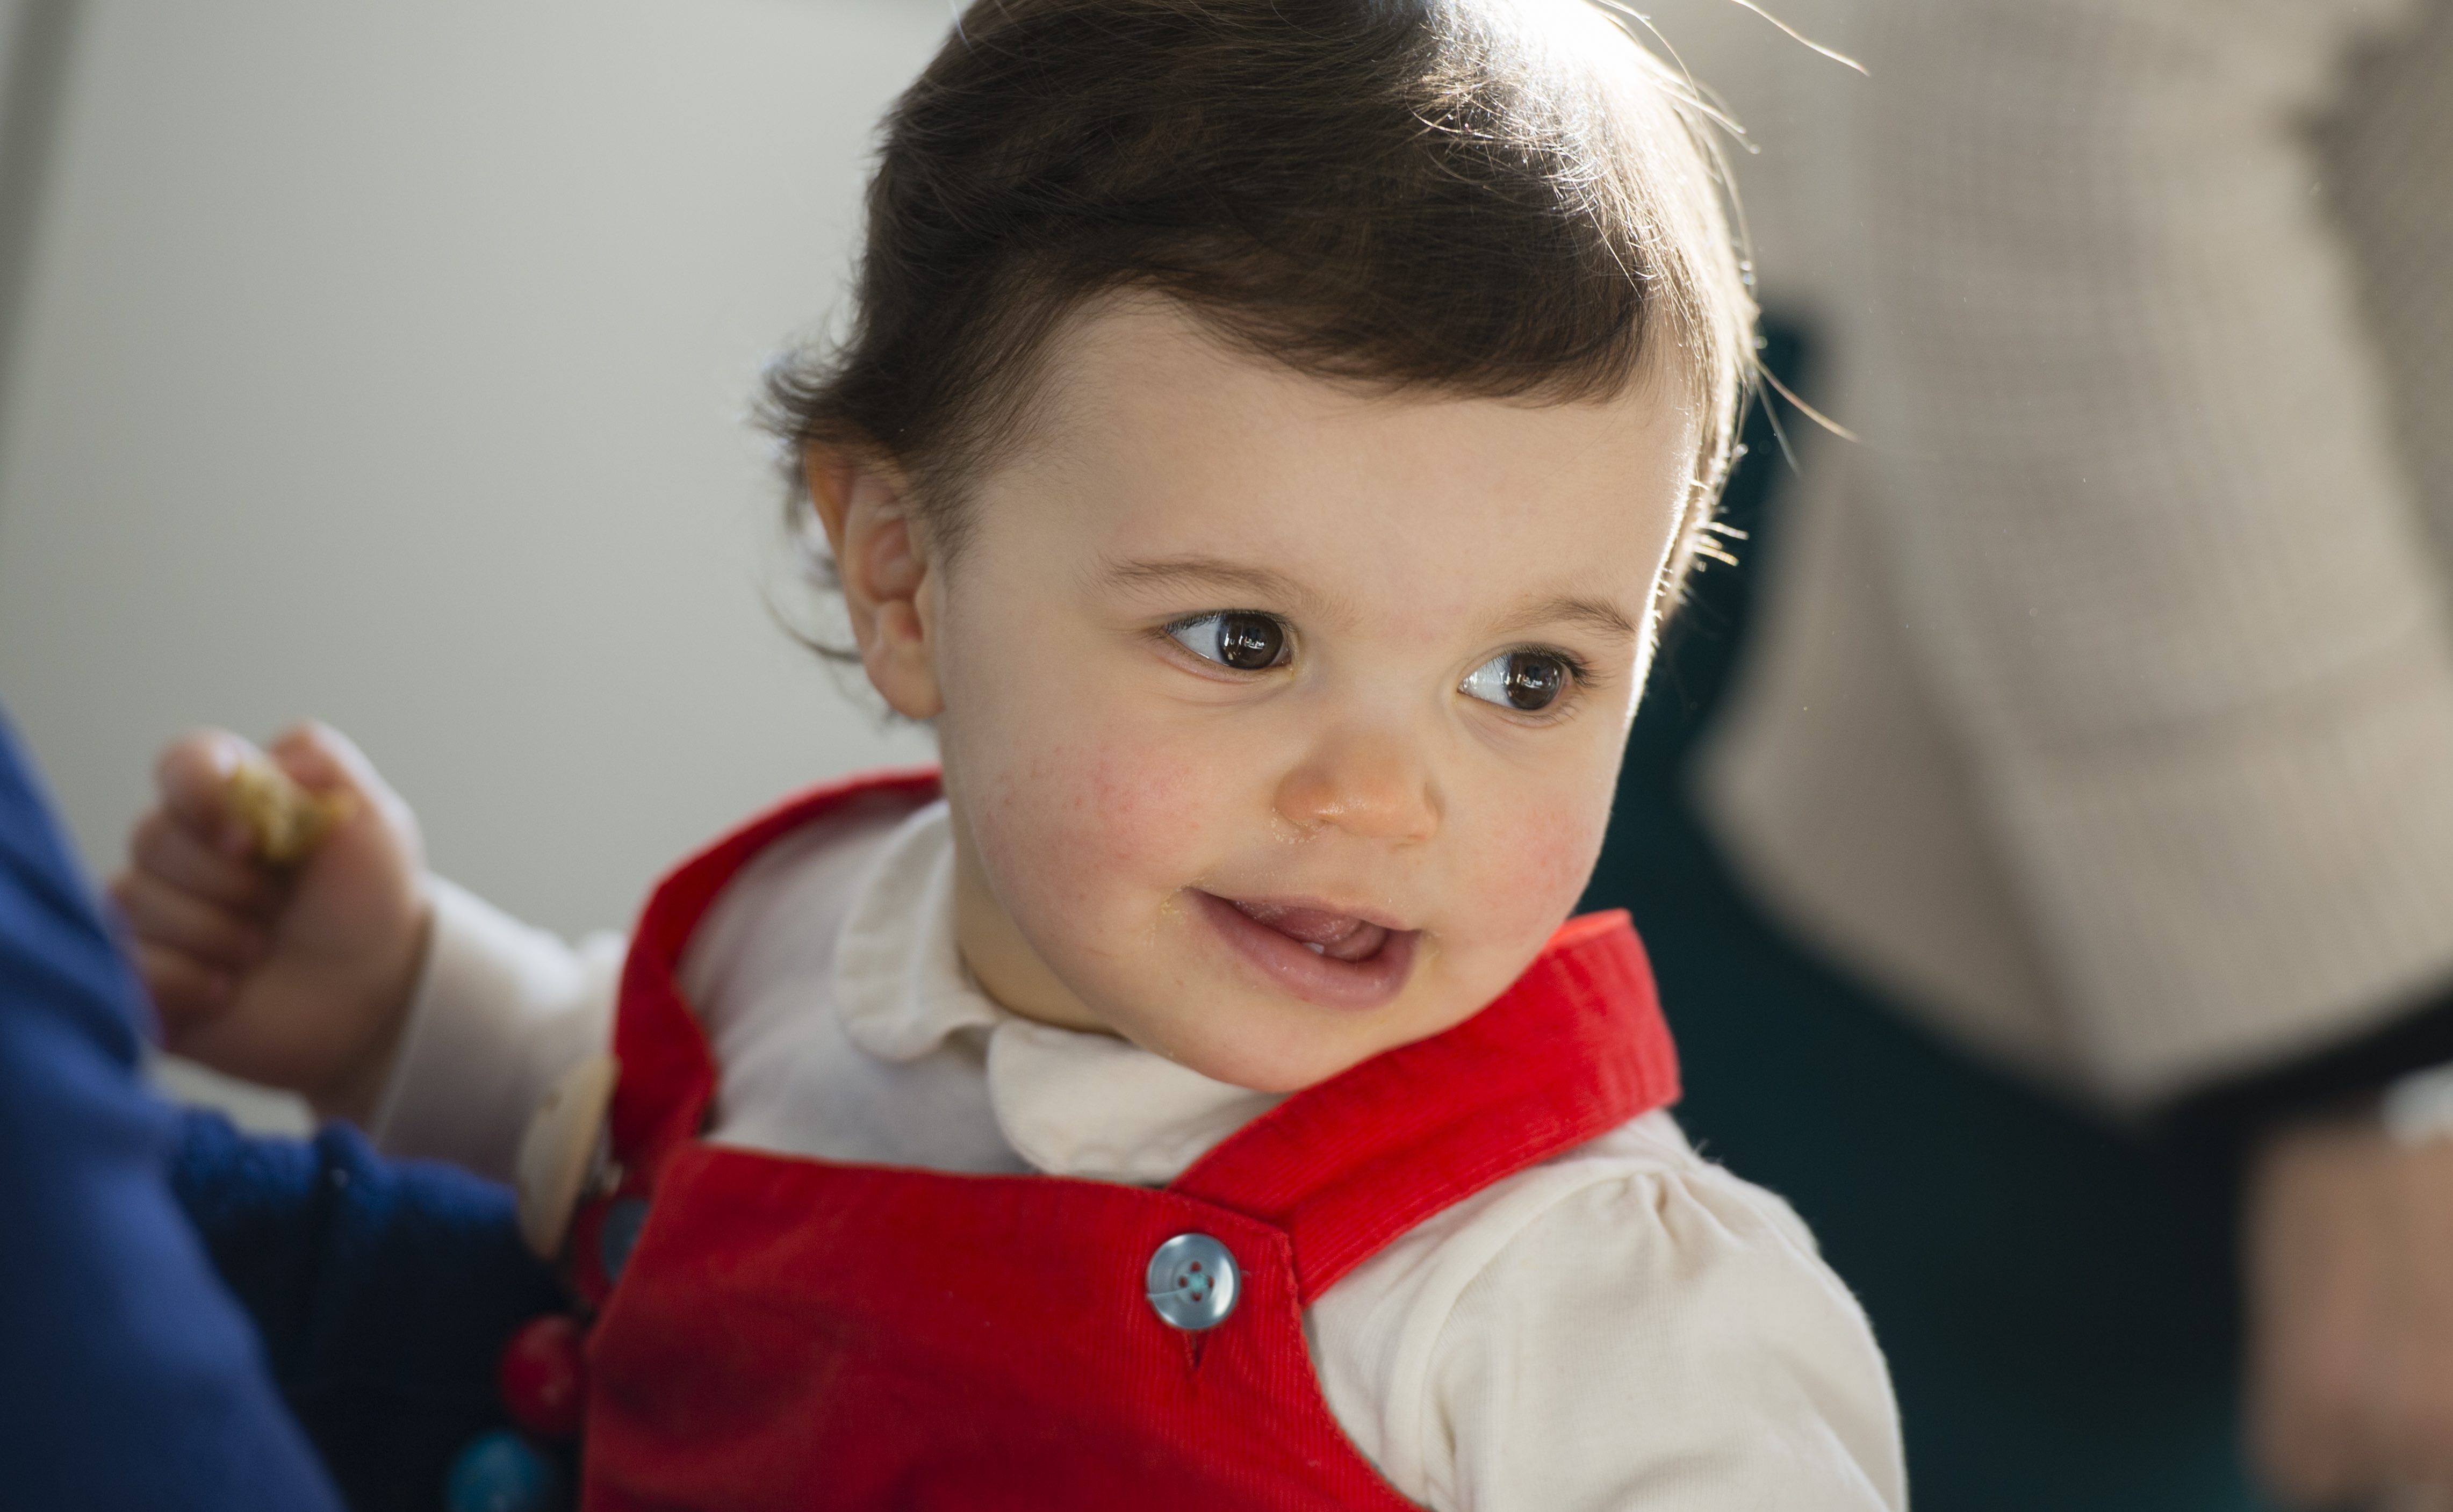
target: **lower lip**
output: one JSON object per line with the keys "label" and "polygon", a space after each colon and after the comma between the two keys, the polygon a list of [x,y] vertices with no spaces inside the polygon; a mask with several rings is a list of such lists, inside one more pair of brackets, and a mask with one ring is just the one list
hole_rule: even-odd
{"label": "lower lip", "polygon": [[1254,921],[1228,903],[1199,889],[1190,889],[1198,909],[1231,947],[1279,989],[1316,1005],[1342,1010],[1366,1010],[1380,1007],[1396,997],[1410,977],[1419,931],[1391,931],[1383,946],[1369,959],[1350,963],[1334,960]]}

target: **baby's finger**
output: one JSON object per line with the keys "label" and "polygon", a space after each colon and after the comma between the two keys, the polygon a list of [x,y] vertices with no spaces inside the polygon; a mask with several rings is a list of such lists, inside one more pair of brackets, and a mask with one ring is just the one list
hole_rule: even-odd
{"label": "baby's finger", "polygon": [[281,886],[263,867],[216,849],[198,837],[194,831],[158,810],[144,818],[131,838],[130,853],[134,867],[167,884],[266,923],[284,896]]}
{"label": "baby's finger", "polygon": [[385,786],[369,761],[349,738],[334,727],[316,721],[306,721],[284,729],[267,747],[268,754],[296,782],[312,792],[346,791],[359,797],[370,796]]}
{"label": "baby's finger", "polygon": [[241,973],[260,962],[269,943],[266,928],[242,914],[173,887],[146,872],[126,872],[113,882],[112,892],[138,942],[173,948],[223,969]]}
{"label": "baby's finger", "polygon": [[252,848],[252,836],[232,809],[229,798],[230,777],[240,765],[257,754],[249,744],[227,731],[204,730],[187,735],[166,748],[156,765],[155,775],[166,811],[229,855],[244,856]]}
{"label": "baby's finger", "polygon": [[138,941],[134,950],[139,977],[153,1004],[169,1048],[177,1049],[181,1035],[219,1016],[231,1003],[237,985],[233,975],[172,948]]}

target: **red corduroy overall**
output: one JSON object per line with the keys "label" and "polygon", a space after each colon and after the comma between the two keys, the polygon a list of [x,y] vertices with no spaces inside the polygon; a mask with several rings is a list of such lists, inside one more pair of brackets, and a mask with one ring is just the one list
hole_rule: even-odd
{"label": "red corduroy overall", "polygon": [[[614,1044],[623,1068],[611,1118],[624,1197],[648,1199],[648,1219],[594,1328],[582,1494],[590,1512],[685,1507],[747,1512],[789,1508],[1005,1509],[1395,1509],[1408,1506],[1350,1443],[1326,1405],[1306,1351],[1302,1309],[1412,1225],[1497,1181],[1675,1099],[1677,1066],[1643,952],[1623,912],[1584,916],[1565,925],[1518,982],[1473,1019],[1299,1093],[1239,1131],[1163,1190],[1052,1177],[974,1176],[830,1163],[711,1145],[701,1141],[717,1070],[673,973],[691,932],[729,878],[774,839],[860,800],[925,800],[934,777],[907,772],[808,793],[680,866],[651,896],[626,965]],[[1147,1299],[1146,1272],[1161,1243],[1189,1232],[1222,1241],[1240,1269],[1241,1300],[1224,1322],[1199,1332],[1170,1326]],[[581,1216],[576,1252],[589,1256],[608,1209],[600,1201]]]}

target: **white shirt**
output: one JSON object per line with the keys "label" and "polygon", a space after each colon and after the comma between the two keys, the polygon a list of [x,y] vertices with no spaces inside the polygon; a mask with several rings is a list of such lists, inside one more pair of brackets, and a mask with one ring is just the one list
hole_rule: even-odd
{"label": "white shirt", "polygon": [[[1305,1316],[1314,1362],[1331,1411],[1364,1455],[1406,1496],[1443,1512],[1713,1511],[1904,1508],[1903,1455],[1887,1375],[1863,1314],[1785,1204],[1701,1159],[1663,1111],[1491,1186],[1410,1230],[1327,1290]],[[950,826],[940,802],[908,813],[873,805],[808,826],[765,851],[729,885],[687,949],[679,973],[721,1065],[712,1139],[772,1152],[963,1172],[1027,1173],[1161,1185],[1279,1099],[1204,1077],[1123,1041],[1019,1019],[980,993],[955,947]],[[506,1177],[528,1116],[554,1077],[609,1040],[620,942],[604,936],[573,948],[441,885],[433,943],[375,1134],[388,1152],[448,1158]]]}

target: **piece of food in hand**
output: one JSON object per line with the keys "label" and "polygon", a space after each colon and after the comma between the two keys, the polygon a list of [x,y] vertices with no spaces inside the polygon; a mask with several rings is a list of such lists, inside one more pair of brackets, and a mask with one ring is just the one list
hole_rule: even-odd
{"label": "piece of food in hand", "polygon": [[346,793],[312,793],[269,761],[259,758],[242,762],[228,778],[229,804],[252,836],[257,856],[274,865],[291,865],[305,859],[351,808]]}

